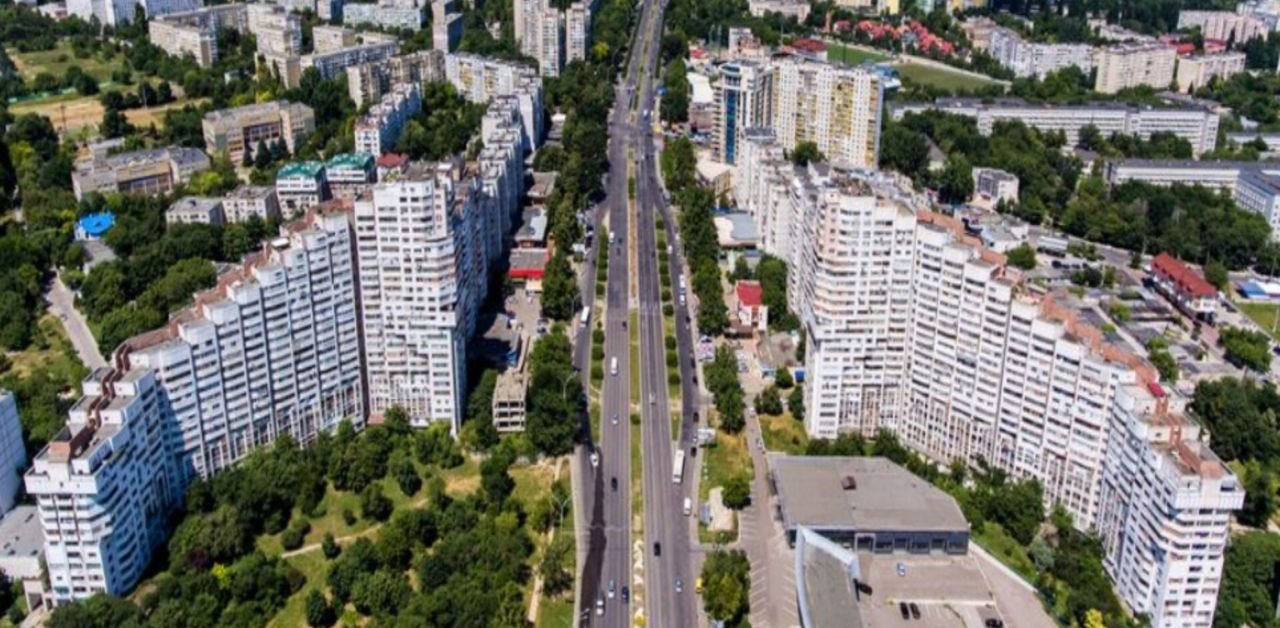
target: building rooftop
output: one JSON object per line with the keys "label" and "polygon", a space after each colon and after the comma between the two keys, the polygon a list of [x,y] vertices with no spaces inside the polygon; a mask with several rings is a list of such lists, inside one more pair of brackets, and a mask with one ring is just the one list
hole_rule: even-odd
{"label": "building rooftop", "polygon": [[544,269],[548,260],[548,254],[546,249],[536,248],[527,248],[525,249],[512,249],[510,256],[510,266],[512,270],[540,270]]}
{"label": "building rooftop", "polygon": [[277,112],[284,109],[304,108],[309,109],[305,104],[279,100],[267,102],[257,103],[212,111],[205,114],[204,120],[213,123],[236,120],[243,116],[260,113]]}
{"label": "building rooftop", "polygon": [[325,164],[318,161],[302,161],[298,162],[292,162],[280,168],[277,174],[277,178],[315,178],[319,176],[325,168]]}
{"label": "building rooftop", "polygon": [[1152,266],[1156,273],[1173,283],[1178,291],[1186,296],[1195,298],[1216,296],[1218,290],[1198,273],[1185,265],[1184,263],[1165,252],[1161,252],[1153,259]]}
{"label": "building rooftop", "polygon": [[411,159],[406,155],[395,153],[385,153],[376,159],[376,166],[382,168],[400,168],[405,166]]}
{"label": "building rooftop", "polygon": [[114,226],[115,220],[114,214],[108,211],[88,214],[80,218],[77,222],[78,226],[90,237],[99,237]]}
{"label": "building rooftop", "polygon": [[736,283],[735,288],[736,295],[740,306],[749,307],[758,307],[762,305],[762,288],[760,283],[756,281],[741,280]]}
{"label": "building rooftop", "polygon": [[34,505],[18,505],[0,518],[0,558],[35,557],[39,556],[43,549],[44,537],[43,529],[38,514],[38,507]]}
{"label": "building rooftop", "polygon": [[231,199],[253,200],[262,198],[274,193],[275,191],[274,187],[268,186],[259,186],[247,185],[240,185],[223,198]]}
{"label": "building rooftop", "polygon": [[800,526],[822,529],[951,531],[966,531],[970,528],[955,499],[887,459],[875,457],[819,457],[770,455],[769,460],[777,488],[785,529],[792,530]]}
{"label": "building rooftop", "polygon": [[363,152],[354,152],[350,153],[342,153],[334,156],[326,162],[325,167],[329,169],[348,169],[371,170],[374,168],[374,158],[371,154]]}
{"label": "building rooftop", "polygon": [[209,214],[215,211],[221,203],[221,198],[188,196],[178,199],[167,208],[166,214]]}
{"label": "building rooftop", "polygon": [[517,242],[528,242],[540,244],[546,241],[548,221],[545,211],[539,207],[523,212],[522,222],[514,237]]}

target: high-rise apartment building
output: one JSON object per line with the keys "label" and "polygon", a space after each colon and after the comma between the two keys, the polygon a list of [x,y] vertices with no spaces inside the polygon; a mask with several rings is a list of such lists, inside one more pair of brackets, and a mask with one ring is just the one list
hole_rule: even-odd
{"label": "high-rise apartment building", "polygon": [[454,52],[460,42],[463,31],[463,16],[456,8],[452,0],[433,0],[431,4],[432,10],[432,39],[433,49],[445,53]]}
{"label": "high-rise apartment building", "polygon": [[987,51],[1002,66],[1014,72],[1015,76],[1022,78],[1042,78],[1048,74],[1069,66],[1076,66],[1086,75],[1094,68],[1095,48],[1086,44],[1044,43],[1026,41],[1015,31],[1002,27],[992,27],[987,35]]}
{"label": "high-rise apartment building", "polygon": [[22,481],[19,475],[19,470],[26,466],[27,458],[22,436],[22,429],[16,397],[8,391],[0,390],[0,516],[8,512],[14,507]]}
{"label": "high-rise apartment building", "polygon": [[565,12],[565,51],[564,56],[565,64],[580,60],[586,60],[590,43],[591,10],[589,4],[584,1],[574,2]]}
{"label": "high-rise apartment building", "polygon": [[44,552],[52,603],[56,606],[102,594],[125,596],[142,576],[155,549],[165,542],[167,514],[181,501],[183,485],[165,454],[161,390],[153,373],[144,369],[118,370],[103,368],[95,370],[83,383],[84,396],[69,410],[67,423],[36,456],[24,479],[27,491],[37,503],[45,537]]}
{"label": "high-rise apartment building", "polygon": [[399,137],[404,125],[422,109],[421,90],[417,82],[398,84],[364,115],[356,121],[354,128],[355,151],[377,156],[389,151]]}
{"label": "high-rise apartment building", "polygon": [[1106,94],[1113,94],[1127,88],[1147,86],[1160,90],[1169,88],[1174,78],[1176,59],[1176,50],[1173,46],[1162,43],[1140,43],[1136,44],[1123,44],[1099,50],[1097,54],[1097,73],[1094,90]]}
{"label": "high-rise apartment building", "polygon": [[1104,549],[1104,565],[1115,582],[1118,591],[1135,613],[1147,614],[1153,627],[1206,628],[1212,627],[1217,598],[1222,587],[1224,554],[1232,513],[1243,507],[1244,491],[1235,474],[1202,442],[1200,424],[1185,417],[1180,403],[1157,385],[1121,386],[1110,408],[1110,436],[1103,479],[1100,514],[1097,527]]}
{"label": "high-rise apartment building", "polygon": [[1243,72],[1245,68],[1246,58],[1244,52],[1226,52],[1217,54],[1193,55],[1179,58],[1177,62],[1176,82],[1179,89],[1184,92],[1191,93],[1207,85],[1216,77],[1224,80],[1235,74]]}
{"label": "high-rise apartment building", "polygon": [[1198,28],[1204,38],[1235,42],[1241,44],[1255,37],[1266,37],[1270,29],[1267,24],[1256,17],[1242,12],[1190,10],[1181,10],[1178,17],[1177,29],[1185,29]]}
{"label": "high-rise apartment building", "polygon": [[283,142],[290,154],[295,153],[307,135],[315,130],[315,118],[313,110],[305,104],[285,101],[271,101],[209,112],[203,117],[202,124],[206,150],[212,154],[226,152],[233,163],[239,164],[247,152],[252,158],[260,143],[267,147],[276,142]]}
{"label": "high-rise apartment building", "polygon": [[445,77],[465,99],[471,102],[486,103],[498,96],[513,95],[517,98],[521,121],[524,128],[524,150],[529,151],[542,140],[544,115],[541,78],[535,70],[521,64],[498,60],[467,53],[455,53],[445,56]]}
{"label": "high-rise apartment building", "polygon": [[353,101],[359,105],[377,102],[396,85],[403,83],[416,83],[422,86],[429,82],[445,80],[445,54],[437,50],[426,50],[349,67],[346,69],[349,93]]}
{"label": "high-rise apartment building", "polygon": [[1043,487],[1047,504],[1062,503],[1080,528],[1103,530],[1109,568],[1127,602],[1159,626],[1210,625],[1229,513],[1240,507],[1239,487],[1190,427],[1179,426],[1158,436],[1151,425],[1180,425],[1162,412],[1135,410],[1135,394],[1163,395],[1154,369],[1139,357],[1111,343],[1074,310],[1025,285],[1002,256],[982,247],[956,219],[928,212],[928,204],[891,177],[878,174],[831,174],[822,164],[802,169],[776,162],[777,151],[763,134],[746,143],[744,170],[758,181],[773,176],[790,180],[790,194],[782,197],[773,185],[738,185],[748,210],[790,227],[788,300],[807,331],[805,419],[809,434],[827,439],[847,430],[869,435],[886,428],[931,460],[989,463],[1019,478],[1035,478]]}
{"label": "high-rise apartment building", "polygon": [[715,88],[716,115],[712,135],[714,154],[719,161],[731,164],[738,163],[738,145],[745,129],[772,125],[773,92],[772,87],[773,76],[767,63],[751,60],[738,60],[720,65],[720,76]]}
{"label": "high-rise apartment building", "polygon": [[878,74],[862,68],[851,68],[792,57],[772,62],[773,82],[772,127],[780,144],[789,151],[806,142],[814,143],[834,166],[842,168],[874,168],[878,165],[879,138],[883,105],[883,84]]}
{"label": "high-rise apartment building", "polygon": [[[383,60],[398,54],[399,44],[395,36],[385,36],[374,33],[361,33],[364,41],[355,45],[325,52],[318,52],[302,56],[299,61],[301,71],[314,67],[323,79],[335,78],[349,67]],[[286,86],[291,87],[296,85],[296,79],[286,82]]]}
{"label": "high-rise apartment building", "polygon": [[281,65],[286,65],[301,52],[302,34],[300,17],[277,5],[233,3],[172,13],[150,21],[147,29],[152,43],[174,56],[190,54],[201,67],[210,67],[219,57],[217,42],[217,31],[226,29],[255,35],[257,51],[279,73]]}
{"label": "high-rise apartment building", "polygon": [[537,44],[537,55],[540,71],[543,76],[558,76],[564,64],[564,47],[565,25],[564,14],[548,4],[539,11],[535,36]]}
{"label": "high-rise apartment building", "polygon": [[66,13],[88,21],[96,17],[102,26],[114,26],[134,21],[137,9],[141,8],[148,19],[154,19],[169,14],[199,9],[203,4],[202,0],[69,0],[66,4]]}
{"label": "high-rise apartment building", "polygon": [[342,19],[344,25],[354,27],[364,25],[370,25],[384,28],[414,31],[420,30],[425,22],[424,10],[416,0],[381,0],[375,3],[352,3],[344,4]]}
{"label": "high-rise apartment building", "polygon": [[208,477],[244,458],[249,452],[287,434],[300,443],[310,443],[318,432],[333,430],[343,418],[362,426],[363,416],[360,343],[358,335],[355,263],[349,211],[320,209],[283,229],[282,234],[220,278],[216,287],[197,295],[193,306],[173,316],[168,326],[127,340],[116,352],[116,360],[131,367],[153,370],[161,386],[157,400],[165,421],[165,446],[184,477]]}

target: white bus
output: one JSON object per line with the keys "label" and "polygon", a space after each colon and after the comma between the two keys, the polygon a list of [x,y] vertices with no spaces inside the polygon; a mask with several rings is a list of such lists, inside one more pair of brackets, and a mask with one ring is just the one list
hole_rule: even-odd
{"label": "white bus", "polygon": [[685,458],[685,452],[682,448],[675,451],[673,462],[673,482],[681,485],[683,477]]}
{"label": "white bus", "polygon": [[590,307],[584,306],[580,316],[581,324],[585,326],[588,323],[590,315]]}
{"label": "white bus", "polygon": [[610,369],[610,376],[617,376],[618,366],[618,361],[616,356],[611,358]]}

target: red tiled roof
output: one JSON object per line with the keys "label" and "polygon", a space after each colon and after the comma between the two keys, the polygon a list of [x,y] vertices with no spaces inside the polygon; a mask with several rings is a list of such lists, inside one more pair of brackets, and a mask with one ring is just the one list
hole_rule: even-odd
{"label": "red tiled roof", "polygon": [[1153,396],[1157,398],[1161,398],[1165,396],[1165,392],[1163,388],[1159,383],[1154,381],[1149,381],[1151,382],[1147,382],[1147,387],[1149,391]]}
{"label": "red tiled roof", "polygon": [[377,158],[376,163],[377,167],[392,168],[399,167],[405,164],[409,161],[409,156],[395,153],[386,153]]}
{"label": "red tiled roof", "polygon": [[1162,252],[1153,259],[1153,270],[1163,278],[1173,283],[1178,292],[1188,297],[1214,297],[1217,293],[1217,289],[1196,272],[1188,267],[1183,263],[1167,253]]}
{"label": "red tiled roof", "polygon": [[736,294],[740,305],[750,307],[758,307],[762,305],[762,288],[758,281],[738,281],[735,287]]}
{"label": "red tiled roof", "polygon": [[826,50],[826,45],[822,41],[808,38],[797,38],[790,44],[793,48],[811,53],[819,53]]}

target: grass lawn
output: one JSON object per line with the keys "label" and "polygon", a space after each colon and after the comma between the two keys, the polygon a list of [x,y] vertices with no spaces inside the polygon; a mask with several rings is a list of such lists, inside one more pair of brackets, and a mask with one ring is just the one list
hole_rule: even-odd
{"label": "grass lawn", "polygon": [[69,67],[76,66],[100,82],[110,80],[112,72],[122,67],[124,63],[123,55],[116,55],[107,61],[95,54],[83,59],[76,58],[69,41],[63,40],[53,50],[23,53],[12,50],[7,52],[18,70],[26,80],[31,81],[40,73],[48,73],[61,79]]}
{"label": "grass lawn", "polygon": [[724,485],[729,478],[743,473],[749,478],[753,477],[753,470],[744,434],[728,434],[717,430],[715,445],[699,450],[700,455],[704,455],[704,474],[699,487],[700,501],[706,501],[712,488]]}
{"label": "grass lawn", "polygon": [[291,557],[285,560],[291,566],[303,574],[306,578],[306,583],[302,588],[288,599],[283,609],[269,622],[268,626],[289,627],[306,625],[305,616],[306,599],[312,590],[321,590],[325,587],[329,562],[322,552],[316,551]]}
{"label": "grass lawn", "polygon": [[794,419],[787,410],[779,416],[758,415],[766,450],[782,452],[794,455],[804,454],[808,441],[808,436],[804,429],[803,423]]}
{"label": "grass lawn", "polygon": [[1275,338],[1280,339],[1280,334],[1276,333],[1280,328],[1273,327],[1277,321],[1277,310],[1280,309],[1280,304],[1238,301],[1234,304],[1247,316],[1255,322],[1259,327],[1268,332]]}
{"label": "grass lawn", "polygon": [[630,400],[632,404],[639,404],[641,400],[641,371],[639,341],[639,331],[638,312],[632,311],[629,315],[628,325],[630,369]]}
{"label": "grass lawn", "polygon": [[25,350],[5,354],[11,363],[11,371],[22,376],[28,375],[38,366],[47,368],[53,372],[59,380],[75,388],[87,374],[87,369],[80,361],[60,322],[52,314],[45,314],[40,319],[35,341]]}
{"label": "grass lawn", "polygon": [[998,560],[1020,575],[1029,582],[1035,583],[1037,571],[1026,550],[1004,531],[1000,525],[991,521],[987,521],[980,532],[974,534],[971,538]]}
{"label": "grass lawn", "polygon": [[574,612],[572,595],[565,599],[541,600],[538,611],[537,628],[571,628],[574,624]]}
{"label": "grass lawn", "polygon": [[911,62],[907,62],[895,66],[904,81],[910,81],[948,90],[973,90],[997,84],[996,80],[977,77],[957,71],[934,66]]}
{"label": "grass lawn", "polygon": [[[632,497],[632,513],[643,513],[644,496],[643,491],[643,474],[642,429],[637,420],[630,423],[631,456],[630,467],[630,485]],[[634,517],[637,526],[642,526],[643,517]],[[637,532],[643,532],[641,527]]]}
{"label": "grass lawn", "polygon": [[843,63],[849,65],[860,65],[865,62],[878,62],[889,58],[888,55],[857,48],[850,47],[832,43],[828,43],[827,47],[828,61]]}

